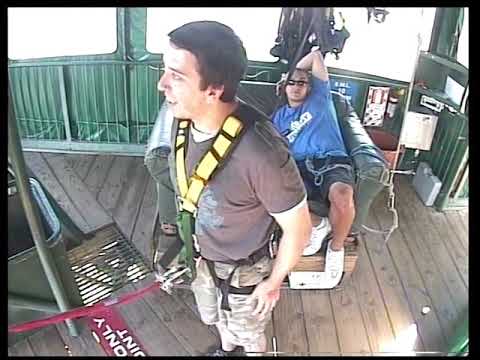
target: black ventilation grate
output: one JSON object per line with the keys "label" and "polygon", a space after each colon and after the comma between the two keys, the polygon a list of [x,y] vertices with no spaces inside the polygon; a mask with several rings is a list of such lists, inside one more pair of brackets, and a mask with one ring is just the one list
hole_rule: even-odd
{"label": "black ventilation grate", "polygon": [[89,305],[94,304],[108,297],[114,292],[129,283],[144,279],[151,270],[146,266],[144,258],[131,242],[126,239],[114,225],[112,225],[97,232],[94,237],[83,244],[69,251],[68,256],[84,305]]}

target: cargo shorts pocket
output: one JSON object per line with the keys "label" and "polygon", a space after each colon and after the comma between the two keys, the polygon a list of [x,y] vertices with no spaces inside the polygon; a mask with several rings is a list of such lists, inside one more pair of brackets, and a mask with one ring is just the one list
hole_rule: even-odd
{"label": "cargo shorts pocket", "polygon": [[213,325],[219,321],[218,309],[219,309],[217,289],[207,267],[206,263],[203,259],[198,263],[197,270],[197,275],[191,284],[191,288],[193,292],[202,321],[208,325]]}

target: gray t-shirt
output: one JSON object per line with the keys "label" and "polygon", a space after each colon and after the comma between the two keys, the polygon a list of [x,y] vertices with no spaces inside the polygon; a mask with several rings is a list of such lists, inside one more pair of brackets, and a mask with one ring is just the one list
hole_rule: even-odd
{"label": "gray t-shirt", "polygon": [[[287,145],[267,118],[250,106],[241,103],[233,115],[243,121],[252,122],[223,166],[207,184],[199,199],[195,230],[201,254],[205,258],[215,261],[237,260],[246,258],[256,250],[261,248],[268,240],[268,231],[274,219],[269,213],[278,213],[288,210],[301,202],[306,194],[303,182],[293,159],[289,154]],[[196,165],[213,144],[213,138],[199,143],[195,142],[190,131],[186,161],[187,173],[190,177]],[[175,167],[171,165],[172,179],[175,179]],[[174,185],[178,193],[176,180]]]}

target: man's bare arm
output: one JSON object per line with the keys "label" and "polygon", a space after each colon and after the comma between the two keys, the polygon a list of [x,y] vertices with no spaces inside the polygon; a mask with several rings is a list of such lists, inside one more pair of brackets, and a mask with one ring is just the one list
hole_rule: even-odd
{"label": "man's bare arm", "polygon": [[261,317],[266,315],[275,305],[278,300],[280,295],[279,291],[283,281],[288,274],[295,266],[299,261],[311,235],[312,225],[307,203],[305,200],[304,204],[297,209],[278,214],[272,214],[284,233],[281,238],[278,252],[274,262],[271,274],[268,278],[257,285],[250,297],[252,301],[257,298],[258,302],[253,314]]}
{"label": "man's bare arm", "polygon": [[280,287],[284,279],[299,261],[311,235],[312,225],[307,203],[292,212],[282,213],[273,215],[275,219],[282,229],[283,234],[280,240],[278,252],[273,267],[272,272],[268,280]]}
{"label": "man's bare arm", "polygon": [[297,63],[296,68],[303,69],[308,71],[310,70],[312,71],[312,75],[321,80],[327,81],[329,78],[327,69],[324,63],[323,56],[319,50],[314,50],[316,51],[311,52],[305,56]]}

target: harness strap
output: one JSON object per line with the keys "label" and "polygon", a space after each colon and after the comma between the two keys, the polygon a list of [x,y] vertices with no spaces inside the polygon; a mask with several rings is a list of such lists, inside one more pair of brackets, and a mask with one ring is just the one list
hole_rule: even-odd
{"label": "harness strap", "polygon": [[204,258],[207,264],[210,274],[212,277],[216,287],[222,292],[221,308],[222,310],[231,311],[228,300],[228,294],[235,294],[250,295],[254,290],[257,285],[245,286],[238,288],[231,285],[232,278],[237,268],[243,265],[248,265],[252,266],[264,257],[270,255],[269,244],[268,243],[256,251],[247,258],[229,262],[224,262],[226,263],[235,265],[227,279],[222,279],[218,277],[215,270],[214,261]]}
{"label": "harness strap", "polygon": [[210,273],[212,277],[216,287],[220,290],[222,294],[221,307],[222,310],[231,311],[228,300],[229,293],[236,294],[250,295],[255,289],[255,285],[244,287],[239,288],[231,286],[231,282],[233,275],[236,270],[240,265],[235,266],[229,275],[227,279],[222,279],[217,276],[215,269],[214,262],[210,260],[205,259]]}
{"label": "harness strap", "polygon": [[177,180],[181,196],[180,201],[180,208],[189,212],[196,216],[197,207],[198,201],[203,190],[207,183],[213,176],[218,167],[225,159],[229,152],[234,141],[238,136],[243,128],[243,123],[233,116],[229,116],[224,122],[210,149],[202,158],[197,165],[192,176],[188,180],[186,169],[185,158],[188,139],[188,132],[190,120],[182,120],[179,124],[179,130],[177,134],[176,147],[176,158]]}
{"label": "harness strap", "polygon": [[[191,120],[179,120],[175,143],[175,159],[177,183],[180,194],[177,198],[179,211],[177,218],[178,235],[176,241],[168,248],[166,252],[159,261],[160,265],[166,269],[175,256],[180,253],[183,247],[185,248],[185,260],[191,271],[192,278],[195,278],[196,269],[193,259],[200,251],[196,242],[194,232],[198,201],[203,190],[209,181],[221,167],[226,160],[237,143],[240,136],[243,132],[244,124],[234,116],[230,116],[225,119],[219,132],[216,136],[211,147],[197,164],[192,176],[188,179],[186,167],[186,158]],[[156,263],[156,256],[153,262]],[[154,263],[154,269],[157,267]]]}

